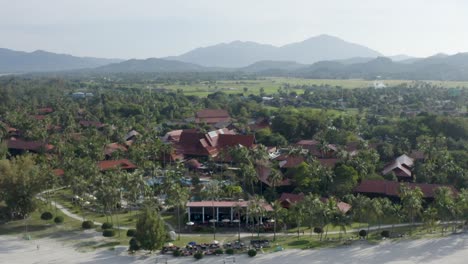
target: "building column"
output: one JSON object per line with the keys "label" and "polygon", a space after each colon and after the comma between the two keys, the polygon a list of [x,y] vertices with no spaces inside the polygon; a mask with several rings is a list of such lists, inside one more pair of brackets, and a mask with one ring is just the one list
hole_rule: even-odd
{"label": "building column", "polygon": [[205,222],[205,211],[204,208],[206,207],[202,207],[202,222]]}
{"label": "building column", "polygon": [[191,218],[190,207],[187,207],[188,215],[188,222],[192,221],[191,220]]}

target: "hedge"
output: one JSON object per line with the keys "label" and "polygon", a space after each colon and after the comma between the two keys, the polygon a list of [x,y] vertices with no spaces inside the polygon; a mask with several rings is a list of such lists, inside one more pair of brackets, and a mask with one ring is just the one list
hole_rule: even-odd
{"label": "hedge", "polygon": [[230,248],[228,249],[227,250],[226,248],[225,253],[229,255],[233,255],[234,253],[234,249]]}
{"label": "hedge", "polygon": [[362,237],[366,237],[367,235],[367,231],[365,230],[360,230],[359,232],[359,236]]}
{"label": "hedge", "polygon": [[136,233],[136,230],[134,229],[128,229],[126,235],[128,237],[134,237]]}
{"label": "hedge", "polygon": [[64,217],[62,216],[57,216],[54,218],[54,222],[57,224],[60,224],[64,222]]}
{"label": "hedge", "polygon": [[194,255],[194,258],[198,260],[203,258],[204,254],[203,253],[198,251],[198,253],[197,251]]}
{"label": "hedge", "polygon": [[41,214],[41,219],[44,220],[51,220],[53,217],[52,213],[48,212],[45,212]]}
{"label": "hedge", "polygon": [[254,249],[249,249],[251,250],[247,250],[249,251],[247,252],[249,257],[255,257],[257,255],[257,251]]}
{"label": "hedge", "polygon": [[107,229],[111,229],[113,228],[113,224],[108,222],[106,222],[102,224],[101,227],[103,230]]}
{"label": "hedge", "polygon": [[90,229],[94,227],[94,223],[91,221],[87,220],[87,221],[82,222],[82,228],[85,229]]}
{"label": "hedge", "polygon": [[103,232],[103,236],[106,237],[111,237],[115,236],[115,230],[111,229],[105,229]]}

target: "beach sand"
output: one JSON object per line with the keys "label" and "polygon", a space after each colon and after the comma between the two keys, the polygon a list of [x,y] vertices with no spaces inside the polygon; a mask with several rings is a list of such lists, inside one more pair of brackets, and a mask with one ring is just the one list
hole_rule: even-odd
{"label": "beach sand", "polygon": [[[452,264],[463,263],[468,263],[468,234],[439,238],[401,241],[396,242],[385,241],[376,245],[370,245],[365,242],[359,242],[355,245],[313,250],[288,250],[281,252],[266,254],[259,254],[254,258],[250,258],[245,255],[235,255],[236,263],[269,263],[276,264],[291,263],[295,264],[310,263],[354,263],[358,264],[383,263],[401,264],[424,263],[448,263]],[[124,246],[119,246],[112,250],[108,248],[87,251],[77,250],[76,244],[78,241],[67,241],[67,237],[59,238],[47,238],[32,240],[25,240],[17,236],[0,236],[0,263],[23,263],[27,264],[38,263],[93,263],[97,264],[106,263],[116,264],[131,263],[157,263],[155,259],[162,257],[154,254],[139,253],[135,255],[129,255]],[[223,263],[224,256],[207,256],[196,263]],[[167,263],[192,263],[196,261],[192,258],[174,258],[169,255]]]}

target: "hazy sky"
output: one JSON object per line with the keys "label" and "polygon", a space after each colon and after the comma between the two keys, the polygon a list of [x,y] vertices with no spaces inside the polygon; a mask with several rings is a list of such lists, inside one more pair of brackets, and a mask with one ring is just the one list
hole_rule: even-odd
{"label": "hazy sky", "polygon": [[302,40],[320,34],[333,35],[349,41],[364,45],[388,55],[405,54],[416,56],[428,56],[439,52],[452,53],[468,51],[468,1],[462,0],[164,0],[0,0],[0,47],[28,51],[40,49],[83,56],[130,58],[160,57],[180,54],[196,47],[240,40],[279,45]]}

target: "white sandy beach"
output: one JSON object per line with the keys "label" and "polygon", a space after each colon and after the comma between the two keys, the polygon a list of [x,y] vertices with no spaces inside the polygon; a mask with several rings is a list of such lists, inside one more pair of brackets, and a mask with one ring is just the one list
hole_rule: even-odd
{"label": "white sandy beach", "polygon": [[[468,234],[440,238],[393,242],[388,241],[375,245],[357,245],[326,249],[314,250],[291,250],[269,254],[261,254],[254,258],[249,258],[245,256],[236,256],[236,263],[271,263],[275,264],[292,263],[296,264],[307,263],[354,263],[358,264],[377,263],[407,264],[414,263],[448,263],[452,264],[468,262]],[[145,255],[129,256],[126,251],[126,247],[118,247],[114,250],[102,249],[86,252],[79,252],[72,243],[62,242],[60,238],[32,240],[28,241],[16,236],[0,236],[0,263],[19,263],[23,264],[42,263],[110,263],[114,264],[135,263],[155,263],[156,255]],[[196,261],[192,258],[177,258],[168,257],[168,263],[191,263]],[[223,257],[215,257],[209,256],[196,263],[223,263]],[[36,248],[39,243],[39,249]]]}

